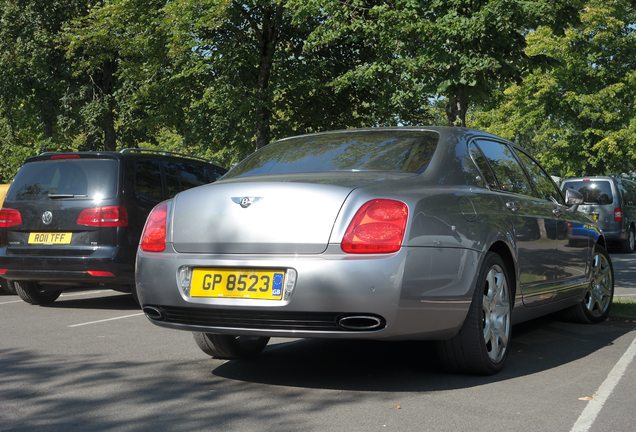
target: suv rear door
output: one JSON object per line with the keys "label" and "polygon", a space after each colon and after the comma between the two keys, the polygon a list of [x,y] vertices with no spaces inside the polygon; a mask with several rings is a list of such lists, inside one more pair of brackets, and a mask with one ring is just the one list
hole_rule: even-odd
{"label": "suv rear door", "polygon": [[[7,195],[4,207],[13,209],[20,214],[21,223],[8,228],[3,233],[0,243],[7,245],[9,253],[36,255],[47,255],[54,249],[56,254],[75,255],[88,255],[98,246],[116,244],[115,227],[125,224],[127,217],[126,212],[118,205],[119,161],[115,158],[58,154],[47,158],[41,158],[25,163],[16,176]],[[104,231],[99,227],[112,227]]]}
{"label": "suv rear door", "polygon": [[597,227],[604,231],[615,232],[620,232],[620,222],[617,221],[615,215],[615,209],[620,208],[620,201],[612,178],[584,178],[580,179],[567,180],[563,182],[562,189],[564,191],[568,188],[574,189],[582,194],[585,202],[579,206],[578,210],[583,213],[588,215],[597,222]]}

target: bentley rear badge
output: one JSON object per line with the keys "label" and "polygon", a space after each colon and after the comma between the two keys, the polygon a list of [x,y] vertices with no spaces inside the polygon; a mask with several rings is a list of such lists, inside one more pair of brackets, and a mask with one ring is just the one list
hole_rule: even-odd
{"label": "bentley rear badge", "polygon": [[250,206],[250,205],[259,201],[264,198],[262,197],[231,197],[232,201],[237,204],[239,204],[242,208],[246,208]]}

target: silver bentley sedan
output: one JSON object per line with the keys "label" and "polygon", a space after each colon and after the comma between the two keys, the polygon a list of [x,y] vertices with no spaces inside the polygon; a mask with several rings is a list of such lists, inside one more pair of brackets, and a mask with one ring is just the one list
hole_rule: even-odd
{"label": "silver bentley sedan", "polygon": [[255,356],[265,348],[270,337],[400,340],[437,340],[443,365],[454,372],[493,374],[502,368],[510,348],[512,324],[561,310],[567,318],[591,324],[607,319],[614,291],[613,271],[603,235],[589,218],[575,210],[582,201],[580,193],[568,189],[564,196],[551,178],[528,153],[504,139],[475,130],[443,127],[414,127],[347,130],[292,137],[271,143],[242,161],[215,183],[187,190],[158,205],[148,217],[137,255],[136,277],[138,296],[148,320],[160,326],[191,331],[199,347],[210,356],[231,359]]}

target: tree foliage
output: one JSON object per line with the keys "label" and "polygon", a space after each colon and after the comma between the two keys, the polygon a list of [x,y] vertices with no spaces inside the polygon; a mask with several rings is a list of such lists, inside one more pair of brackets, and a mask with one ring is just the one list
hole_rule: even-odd
{"label": "tree foliage", "polygon": [[497,134],[513,139],[535,152],[550,170],[564,176],[629,172],[636,169],[636,12],[633,0],[591,0],[581,12],[579,25],[570,27],[561,36],[543,26],[527,35],[529,55],[540,54],[551,59],[554,66],[546,69],[538,69],[525,76],[523,81],[506,89],[498,107],[475,115],[476,124]]}
{"label": "tree foliage", "polygon": [[9,181],[24,158],[43,150],[111,150],[126,147],[164,148],[211,158],[229,165],[276,138],[321,130],[368,126],[435,124],[475,125],[512,138],[538,152],[543,161],[563,174],[634,170],[635,25],[633,0],[447,0],[55,0],[0,0],[0,180]]}

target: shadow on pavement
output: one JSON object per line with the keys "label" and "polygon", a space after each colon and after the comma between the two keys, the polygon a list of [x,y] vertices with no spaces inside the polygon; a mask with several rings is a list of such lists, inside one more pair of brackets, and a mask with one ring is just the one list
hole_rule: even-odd
{"label": "shadow on pavement", "polygon": [[64,294],[53,303],[47,306],[49,308],[58,308],[62,309],[66,308],[73,309],[116,310],[140,310],[140,308],[133,300],[131,295],[123,293],[113,296],[111,291],[105,292],[103,297],[64,297]]}
{"label": "shadow on pavement", "polygon": [[214,369],[213,374],[225,378],[276,385],[329,389],[390,392],[411,391],[436,391],[470,387],[525,376],[560,366],[584,357],[612,343],[616,339],[636,328],[636,323],[610,321],[596,326],[560,322],[551,316],[515,326],[511,348],[504,370],[495,376],[476,376],[447,374],[437,360],[434,342],[381,342],[363,341],[301,340],[269,346],[258,359],[249,361],[230,361]]}
{"label": "shadow on pavement", "polygon": [[[286,431],[307,430],[310,417],[301,413],[320,413],[346,406],[362,406],[366,403],[387,404],[392,392],[434,392],[475,387],[542,372],[580,359],[608,345],[636,328],[633,323],[609,322],[595,326],[568,324],[548,318],[515,327],[511,354],[503,372],[494,376],[480,377],[445,374],[436,362],[432,343],[394,343],[347,341],[301,340],[272,344],[257,360],[223,362],[195,355],[185,355],[183,360],[161,361],[161,354],[171,348],[158,345],[143,355],[136,353],[134,359],[118,360],[94,354],[53,355],[26,349],[0,349],[0,390],[2,405],[0,412],[0,430],[24,431],[149,430],[267,430]],[[124,300],[103,298],[103,302]]]}

